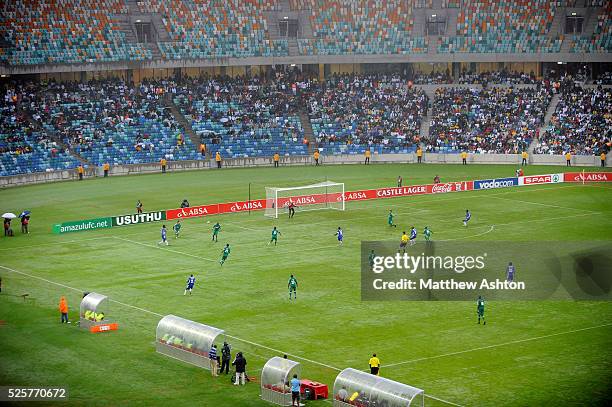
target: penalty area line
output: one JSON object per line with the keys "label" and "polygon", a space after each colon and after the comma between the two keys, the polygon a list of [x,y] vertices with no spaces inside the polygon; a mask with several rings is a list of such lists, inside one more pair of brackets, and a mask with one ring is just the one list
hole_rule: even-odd
{"label": "penalty area line", "polygon": [[496,344],[475,348],[427,357],[419,358],[401,362],[392,363],[385,366],[387,368],[423,361],[453,356],[483,350],[527,342],[558,336],[566,335],[579,332],[612,326],[612,322],[604,324],[566,331],[534,337],[522,339]]}
{"label": "penalty area line", "polygon": [[168,248],[163,246],[160,247],[159,245],[155,246],[148,244],[116,236],[112,238],[128,242],[146,247],[153,248],[161,248],[167,251],[174,253],[180,254],[191,257],[212,262],[216,262],[215,260],[196,255],[171,249]]}

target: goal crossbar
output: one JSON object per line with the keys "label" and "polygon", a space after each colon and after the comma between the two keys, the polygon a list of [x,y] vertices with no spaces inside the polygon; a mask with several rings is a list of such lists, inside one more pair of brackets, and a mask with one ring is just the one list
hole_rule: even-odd
{"label": "goal crossbar", "polygon": [[292,204],[293,208],[298,208],[302,211],[326,209],[341,210],[345,210],[344,183],[338,183],[330,181],[325,181],[319,183],[308,185],[292,187],[266,187],[266,204],[264,214],[269,217],[278,218],[279,213],[287,212],[290,205]]}

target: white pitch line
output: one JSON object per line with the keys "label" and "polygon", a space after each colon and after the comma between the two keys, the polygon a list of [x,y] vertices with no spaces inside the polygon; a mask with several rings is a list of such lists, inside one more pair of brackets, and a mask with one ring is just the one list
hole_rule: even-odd
{"label": "white pitch line", "polygon": [[458,404],[442,399],[435,397],[425,393],[424,396],[431,399],[441,402],[446,404],[451,405],[458,407],[463,407],[462,405]]}
{"label": "white pitch line", "polygon": [[509,201],[516,202],[547,207],[577,211],[581,211],[586,212],[593,213],[596,211],[586,210],[587,209],[574,208],[562,206],[550,204],[547,204],[536,202],[520,200],[516,199],[506,198],[498,196],[491,196],[492,198],[497,199]]}
{"label": "white pitch line", "polygon": [[[2,265],[0,267],[11,272],[26,276],[30,278],[36,279],[55,285],[75,291],[81,293],[85,291],[67,285],[50,280],[44,278],[10,268]],[[135,306],[128,304],[109,298],[109,301],[131,308],[154,315],[158,316],[163,317],[163,315],[152,311]]]}
{"label": "white pitch line", "polygon": [[[280,350],[269,347],[259,343],[247,340],[231,335],[226,335],[226,337],[264,349],[280,354],[285,354],[294,358],[318,365],[337,371],[341,371],[342,369],[326,364]],[[0,266],[2,269],[31,278],[46,282],[50,284],[62,287],[81,293],[85,291],[38,276],[20,271],[1,265]],[[135,309],[146,313],[160,317],[163,317],[164,315],[150,310],[139,307],[109,298],[110,301],[129,308]]]}
{"label": "white pitch line", "polygon": [[163,246],[154,246],[149,244],[143,243],[129,239],[124,238],[116,236],[112,238],[128,242],[146,247],[153,248],[160,248],[170,252],[176,253],[195,258],[212,262],[216,262],[215,260],[196,255],[171,249],[168,248]]}
{"label": "white pitch line", "polygon": [[478,234],[467,236],[449,239],[439,240],[436,241],[440,242],[453,241],[465,239],[469,238],[482,236],[487,234],[491,232],[495,229],[495,225],[491,225],[488,230],[487,230],[484,232]]}
{"label": "white pitch line", "polygon": [[498,344],[491,345],[454,352],[433,356],[414,359],[385,365],[386,368],[428,360],[437,359],[452,356],[473,352],[483,350],[527,342],[558,336],[579,332],[596,329],[604,327],[612,326],[612,323],[607,323],[605,324],[578,329],[528,338],[516,340]]}
{"label": "white pitch line", "polygon": [[276,349],[254,342],[240,338],[230,335],[226,335],[226,337],[233,339],[258,347],[274,352],[278,354],[285,354],[294,358],[298,359],[314,364],[325,367],[332,370],[338,371],[342,371],[342,369],[320,362],[315,361],[310,359]]}
{"label": "white pitch line", "polygon": [[253,232],[258,232],[263,230],[263,228],[259,228],[261,229],[259,230],[252,228],[247,227],[235,224],[232,224],[232,226],[234,226],[244,230],[255,231]]}

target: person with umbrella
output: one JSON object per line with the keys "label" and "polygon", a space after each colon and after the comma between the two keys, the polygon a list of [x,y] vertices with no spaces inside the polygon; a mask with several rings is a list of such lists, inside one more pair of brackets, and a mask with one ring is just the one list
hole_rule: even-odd
{"label": "person with umbrella", "polygon": [[28,228],[30,216],[29,215],[31,212],[29,210],[25,210],[18,216],[21,220],[21,229],[22,233],[26,234],[30,234]]}
{"label": "person with umbrella", "polygon": [[10,224],[11,224],[11,220],[17,217],[14,213],[4,213],[2,216],[4,220],[3,224],[4,226],[4,236],[13,236],[13,231]]}

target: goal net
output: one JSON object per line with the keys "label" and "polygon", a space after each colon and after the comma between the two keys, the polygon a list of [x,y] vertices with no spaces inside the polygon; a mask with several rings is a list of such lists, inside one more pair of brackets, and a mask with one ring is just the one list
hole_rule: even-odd
{"label": "goal net", "polygon": [[301,211],[325,209],[345,210],[344,193],[344,183],[339,183],[328,181],[319,183],[305,186],[281,188],[273,187],[266,187],[266,197],[265,216],[278,218],[279,214],[287,213],[289,205],[291,202]]}

